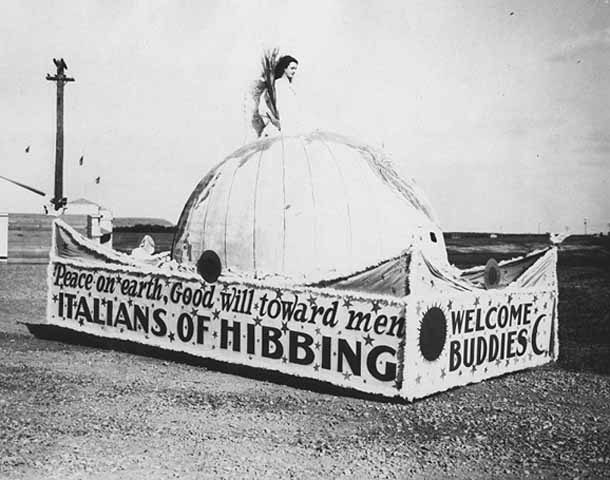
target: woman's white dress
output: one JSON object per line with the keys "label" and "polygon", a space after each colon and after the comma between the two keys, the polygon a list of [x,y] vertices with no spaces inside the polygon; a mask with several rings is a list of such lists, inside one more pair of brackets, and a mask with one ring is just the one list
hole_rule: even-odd
{"label": "woman's white dress", "polygon": [[266,96],[262,94],[259,104],[259,113],[266,123],[266,125],[261,135],[263,137],[273,136],[278,134],[291,135],[300,132],[300,111],[293,84],[287,78],[283,77],[275,80],[276,100],[277,110],[279,114],[281,132],[277,128],[270,120],[271,113],[264,98]]}

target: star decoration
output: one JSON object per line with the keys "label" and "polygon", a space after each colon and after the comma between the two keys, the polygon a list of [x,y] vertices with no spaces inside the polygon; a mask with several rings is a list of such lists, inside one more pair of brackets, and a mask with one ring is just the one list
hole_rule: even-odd
{"label": "star decoration", "polygon": [[262,319],[258,316],[254,318],[255,326],[260,326],[262,322]]}
{"label": "star decoration", "polygon": [[92,296],[91,292],[89,291],[87,295],[89,298]]}
{"label": "star decoration", "polygon": [[310,305],[312,307],[316,306],[316,298],[312,295],[311,294],[307,300],[307,301]]}
{"label": "star decoration", "polygon": [[165,286],[169,287],[171,283],[169,278],[166,278],[164,282]]}
{"label": "star decoration", "polygon": [[373,337],[369,336],[371,335],[367,333],[368,334],[364,337],[363,338],[365,341],[365,345],[373,345],[373,341],[374,341]]}
{"label": "star decoration", "polygon": [[194,307],[191,311],[192,316],[195,317],[198,315],[198,310],[195,308]]}
{"label": "star decoration", "polygon": [[122,278],[121,276],[117,276],[116,278],[115,276],[117,283],[121,284],[120,283],[122,282]]}
{"label": "star decoration", "polygon": [[544,304],[544,309],[547,309],[548,305],[548,304],[546,301]]}
{"label": "star decoration", "polygon": [[348,296],[343,301],[343,305],[344,307],[349,309],[352,305],[352,298]]}
{"label": "star decoration", "polygon": [[[289,331],[289,329],[287,325],[287,322],[282,322],[282,325],[281,330],[284,334]],[[302,328],[302,325],[301,326]]]}
{"label": "star decoration", "polygon": [[371,306],[372,311],[376,314],[381,308],[379,305],[380,302],[377,300],[373,300],[372,303],[372,308]]}
{"label": "star decoration", "polygon": [[53,302],[57,302],[58,300],[58,296],[56,293],[52,298]]}
{"label": "star decoration", "polygon": [[287,359],[284,355],[284,357],[282,357],[282,363],[287,363]]}
{"label": "star decoration", "polygon": [[488,367],[485,367],[484,370],[485,373],[489,372],[488,371]]}
{"label": "star decoration", "polygon": [[132,306],[133,304],[133,302],[131,298],[129,298],[128,302],[127,302],[129,306]]}
{"label": "star decoration", "polygon": [[536,302],[538,300],[538,296],[537,295],[533,295],[533,300],[531,301]]}
{"label": "star decoration", "polygon": [[283,294],[281,290],[282,289],[275,289],[276,298],[280,298],[280,299],[282,298],[282,294]]}
{"label": "star decoration", "polygon": [[453,301],[451,300],[449,300],[447,305],[447,309],[450,310],[451,310],[453,305]]}
{"label": "star decoration", "polygon": [[118,301],[118,297],[115,296],[114,299],[115,303],[116,302]]}
{"label": "star decoration", "polygon": [[476,306],[480,305],[480,301],[479,297],[476,297],[475,300],[474,305]]}
{"label": "star decoration", "polygon": [[168,335],[168,337],[171,343],[172,342],[175,340],[175,334],[172,332],[171,331]]}
{"label": "star decoration", "polygon": [[319,335],[321,334],[321,332],[320,328],[316,328],[315,331],[316,334]]}
{"label": "star decoration", "polygon": [[166,304],[167,306],[168,301],[168,297],[166,296],[163,297],[164,304]]}
{"label": "star decoration", "polygon": [[84,320],[81,318],[78,322],[80,326],[83,326],[84,324]]}
{"label": "star decoration", "polygon": [[509,366],[510,360],[507,359],[505,365],[505,366]]}
{"label": "star decoration", "polygon": [[491,298],[488,302],[488,306],[491,306],[492,305],[492,301]]}
{"label": "star decoration", "polygon": [[320,365],[319,364],[315,364],[314,367],[313,367],[316,372],[318,372],[320,367]]}
{"label": "star decoration", "polygon": [[353,375],[348,372],[345,372],[343,375],[344,379],[348,381],[349,381],[351,376]]}
{"label": "star decoration", "polygon": [[476,366],[473,363],[471,370],[472,373],[474,374],[477,370]]}
{"label": "star decoration", "polygon": [[255,304],[254,305],[254,310],[258,310],[259,308],[259,304],[257,303]]}
{"label": "star decoration", "polygon": [[228,288],[228,284],[224,283],[226,284],[223,284],[222,291],[225,292],[227,291],[229,287]]}
{"label": "star decoration", "polygon": [[107,303],[107,301],[105,298],[101,300],[103,301],[101,302],[104,307]]}
{"label": "star decoration", "polygon": [[417,378],[416,376],[415,379],[416,383],[419,384],[421,383],[421,379],[422,379],[421,375],[418,374]]}
{"label": "star decoration", "polygon": [[316,342],[315,347],[316,350],[320,350],[319,349],[321,345],[320,342]]}
{"label": "star decoration", "polygon": [[124,333],[124,328],[121,328],[120,331],[120,333]]}
{"label": "star decoration", "polygon": [[446,376],[446,371],[443,367],[443,369],[441,369],[441,379],[444,379]]}
{"label": "star decoration", "polygon": [[218,336],[218,332],[216,331],[214,331],[212,335],[214,337],[212,338],[217,338]]}
{"label": "star decoration", "polygon": [[400,381],[398,379],[394,381],[393,386],[396,389],[400,389],[402,385]]}
{"label": "star decoration", "polygon": [[213,313],[213,317],[214,319],[218,319],[219,317],[220,312],[217,308],[216,310],[211,313]]}
{"label": "star decoration", "polygon": [[508,297],[508,301],[509,305],[511,303],[513,299],[513,295],[511,294],[509,294]]}

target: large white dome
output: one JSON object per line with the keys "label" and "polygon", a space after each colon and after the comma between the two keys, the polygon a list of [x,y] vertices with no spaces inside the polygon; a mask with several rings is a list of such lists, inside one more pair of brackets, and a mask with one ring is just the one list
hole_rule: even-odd
{"label": "large white dome", "polygon": [[446,253],[442,234],[426,199],[414,183],[400,178],[382,152],[341,136],[318,131],[307,135],[282,136],[256,141],[236,151],[215,167],[199,182],[186,204],[179,220],[172,255],[178,262],[194,265],[204,250],[214,250],[225,268],[257,276],[272,274],[283,276],[296,283],[305,283],[348,275],[399,254],[414,243],[425,245],[430,257],[446,262]]}

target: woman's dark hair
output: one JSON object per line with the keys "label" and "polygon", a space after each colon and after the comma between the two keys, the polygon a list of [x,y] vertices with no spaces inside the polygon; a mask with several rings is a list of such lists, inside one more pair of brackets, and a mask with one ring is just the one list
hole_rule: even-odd
{"label": "woman's dark hair", "polygon": [[290,65],[290,63],[294,62],[298,64],[298,60],[293,57],[289,55],[285,55],[280,58],[276,65],[274,72],[274,78],[277,79],[282,77],[286,68]]}

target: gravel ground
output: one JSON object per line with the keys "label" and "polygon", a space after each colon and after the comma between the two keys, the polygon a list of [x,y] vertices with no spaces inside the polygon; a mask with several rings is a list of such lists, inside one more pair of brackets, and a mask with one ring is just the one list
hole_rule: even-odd
{"label": "gravel ground", "polygon": [[298,388],[295,384],[274,383],[156,358],[37,339],[16,322],[39,321],[44,317],[45,265],[0,265],[0,479],[37,479],[298,478],[610,478],[610,319],[610,275],[606,252],[600,252],[604,259],[560,266],[560,347],[564,347],[558,363],[442,393],[411,404],[370,397],[325,392],[319,387]]}

